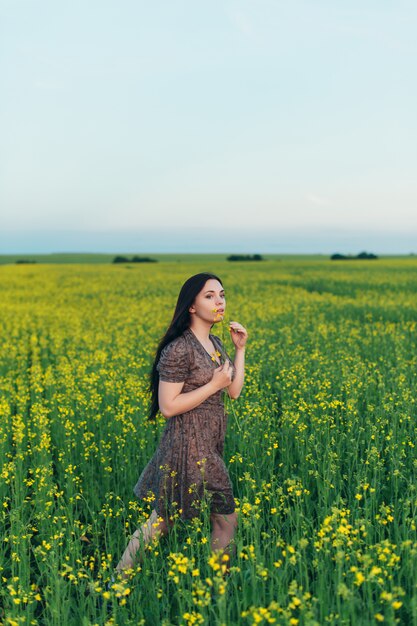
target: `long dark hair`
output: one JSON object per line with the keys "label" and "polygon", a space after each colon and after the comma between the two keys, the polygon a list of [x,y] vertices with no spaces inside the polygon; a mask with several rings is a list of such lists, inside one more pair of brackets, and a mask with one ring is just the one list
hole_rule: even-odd
{"label": "long dark hair", "polygon": [[199,273],[189,278],[183,285],[180,291],[172,320],[165,334],[160,341],[157,349],[150,376],[150,382],[149,389],[151,396],[151,402],[148,417],[149,420],[154,420],[159,410],[158,394],[159,382],[159,373],[157,369],[157,365],[163,348],[183,333],[190,325],[190,314],[189,309],[193,304],[196,297],[209,279],[214,279],[222,283],[219,277],[210,273]]}

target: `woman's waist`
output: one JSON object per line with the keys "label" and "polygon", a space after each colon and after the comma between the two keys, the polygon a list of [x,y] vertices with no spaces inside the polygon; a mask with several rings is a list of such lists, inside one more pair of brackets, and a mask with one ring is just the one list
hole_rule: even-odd
{"label": "woman's waist", "polygon": [[192,410],[192,412],[197,411],[203,411],[209,408],[219,413],[225,413],[225,408],[221,398],[210,397],[204,401]]}
{"label": "woman's waist", "polygon": [[186,418],[186,420],[199,417],[208,418],[212,421],[215,418],[223,420],[227,414],[224,407],[222,403],[216,402],[205,401],[198,406],[191,410],[180,414],[176,417],[182,417]]}

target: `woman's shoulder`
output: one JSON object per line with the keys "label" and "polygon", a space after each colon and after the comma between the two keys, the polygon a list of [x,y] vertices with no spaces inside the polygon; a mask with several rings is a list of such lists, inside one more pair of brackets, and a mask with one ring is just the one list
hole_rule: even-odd
{"label": "woman's shoulder", "polygon": [[185,350],[187,347],[188,343],[186,337],[184,333],[171,340],[163,349],[164,353],[175,351],[173,352]]}
{"label": "woman's shoulder", "polygon": [[170,382],[182,382],[187,375],[189,367],[189,353],[185,337],[181,335],[172,340],[162,349],[157,366],[160,375],[160,379]]}

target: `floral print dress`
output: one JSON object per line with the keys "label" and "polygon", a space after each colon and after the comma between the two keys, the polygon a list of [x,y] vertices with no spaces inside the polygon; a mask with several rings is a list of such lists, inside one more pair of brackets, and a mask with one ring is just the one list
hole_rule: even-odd
{"label": "floral print dress", "polygon": [[[184,520],[199,516],[203,501],[207,502],[211,513],[230,514],[235,511],[235,502],[230,477],[223,459],[223,453],[227,422],[227,417],[223,403],[223,391],[219,390],[193,409],[168,419],[155,453],[142,472],[134,488],[135,495],[139,498],[151,497],[155,509],[159,516],[166,518],[176,513]],[[172,382],[185,382],[181,393],[186,393],[208,383],[212,378],[214,369],[218,366],[189,327],[182,334],[163,349],[157,367],[161,381]],[[211,340],[224,359],[230,359],[224,350],[221,340],[217,336],[210,335]],[[235,375],[235,369],[232,363],[232,381]]]}

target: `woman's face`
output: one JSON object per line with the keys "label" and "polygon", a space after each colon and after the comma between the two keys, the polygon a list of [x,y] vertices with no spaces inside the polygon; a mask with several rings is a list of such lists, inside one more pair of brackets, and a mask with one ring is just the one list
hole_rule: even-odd
{"label": "woman's face", "polygon": [[209,279],[197,296],[193,304],[190,308],[190,312],[197,317],[212,324],[216,322],[222,321],[225,312],[226,304],[224,290],[220,282],[215,279]]}

